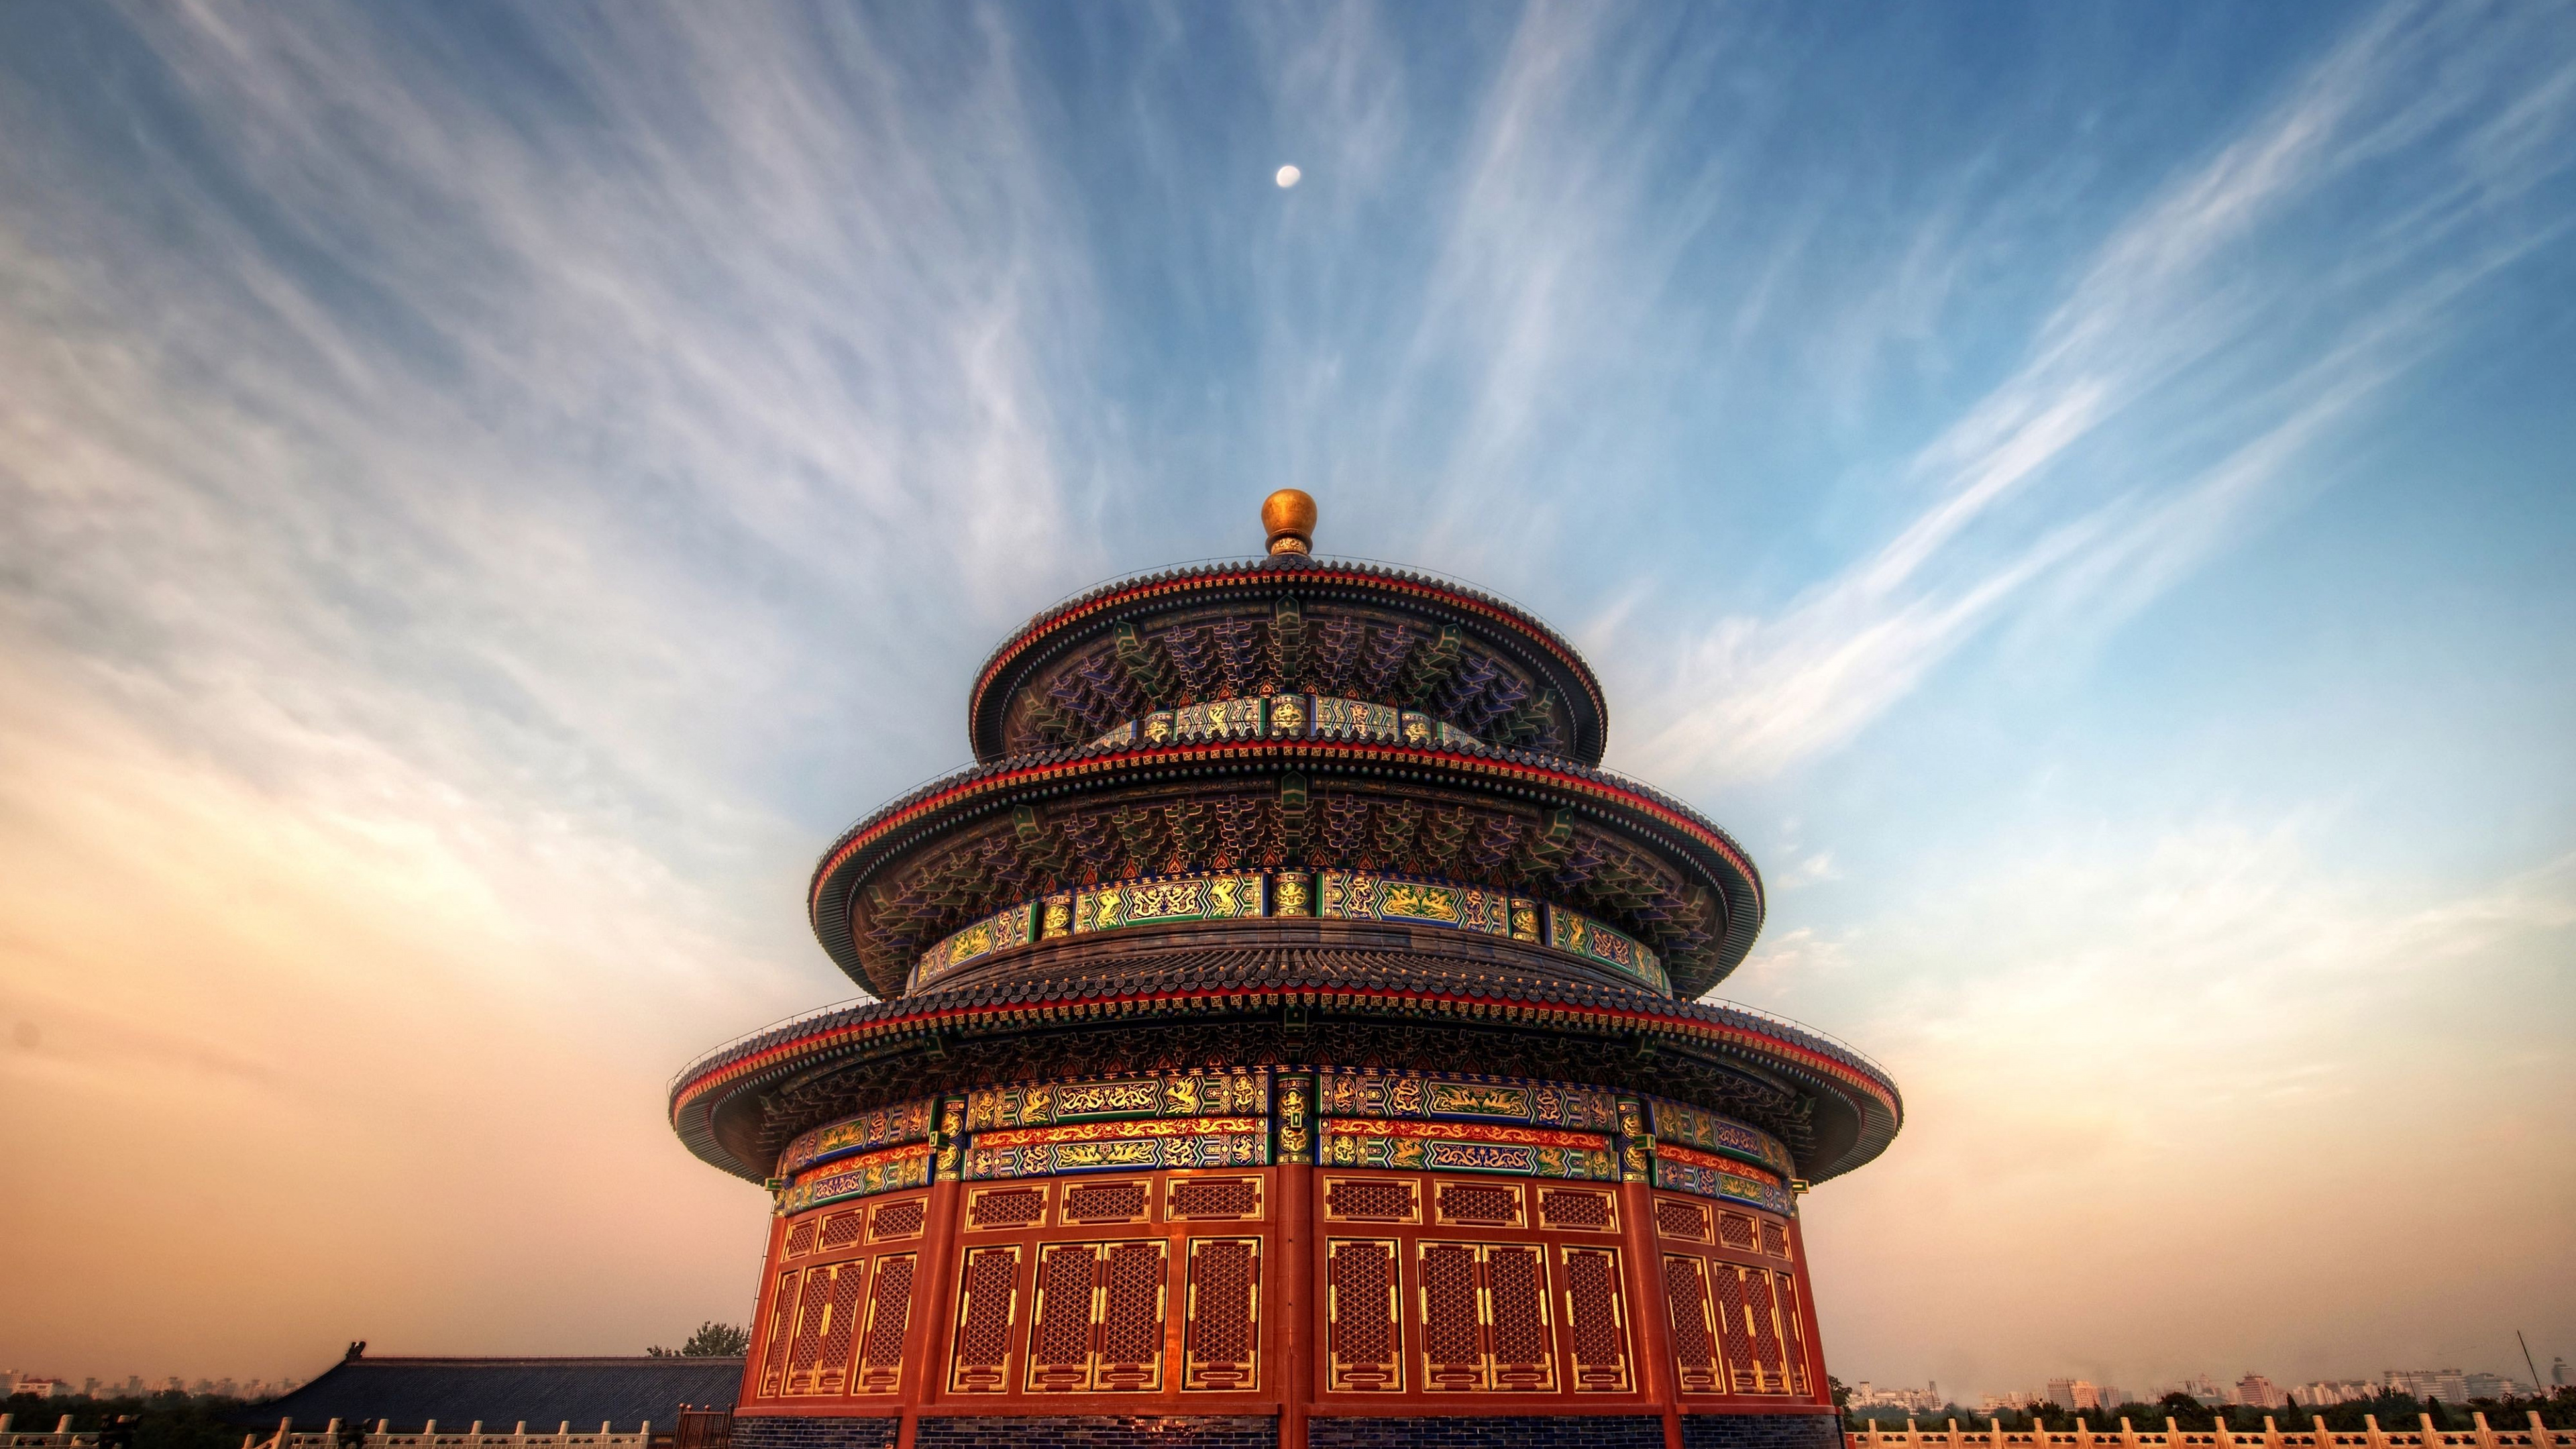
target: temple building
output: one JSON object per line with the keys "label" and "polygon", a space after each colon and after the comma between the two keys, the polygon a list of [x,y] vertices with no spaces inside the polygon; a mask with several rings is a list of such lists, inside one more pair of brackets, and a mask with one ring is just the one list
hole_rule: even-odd
{"label": "temple building", "polygon": [[1765,1014],[1699,1000],[1744,960],[1764,920],[1764,885],[1746,851],[1688,805],[1600,768],[1609,714],[1594,672],[1559,634],[1515,605],[1434,576],[1312,556],[1313,501],[1286,490],[1264,504],[1267,555],[1118,581],[1041,613],[1003,643],[977,674],[967,706],[975,765],[880,808],[823,852],[805,904],[825,953],[875,999],[814,1014],[715,1051],[680,1074],[668,1105],[680,1138],[706,1162],[766,1187],[776,1201],[733,1431],[736,1449],[1019,1445],[1324,1446],[1582,1445],[1589,1449],[1823,1449],[1836,1444],[1797,1196],[1881,1153],[1903,1118],[1890,1077],[1860,1053]]}

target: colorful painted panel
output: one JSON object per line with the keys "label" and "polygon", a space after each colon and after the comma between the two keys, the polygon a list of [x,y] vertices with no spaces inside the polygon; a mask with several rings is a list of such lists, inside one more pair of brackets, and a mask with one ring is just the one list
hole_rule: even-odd
{"label": "colorful painted panel", "polygon": [[1394,744],[1401,741],[1400,712],[1393,707],[1344,698],[1318,696],[1313,699],[1314,713],[1313,736],[1322,739],[1358,741]]}
{"label": "colorful painted panel", "polygon": [[804,1169],[826,1161],[893,1144],[928,1140],[934,1102],[930,1098],[914,1102],[892,1105],[807,1132],[792,1141],[782,1153],[777,1165],[777,1176],[792,1177]]}
{"label": "colorful painted panel", "polygon": [[1617,1098],[1609,1092],[1572,1085],[1481,1076],[1382,1072],[1350,1068],[1319,1069],[1319,1112],[1331,1117],[1506,1122],[1607,1133],[1619,1129]]}
{"label": "colorful painted panel", "polygon": [[1271,738],[1298,739],[1307,737],[1312,723],[1312,705],[1309,697],[1301,694],[1284,694],[1271,696],[1268,703],[1268,730]]}
{"label": "colorful painted panel", "polygon": [[1656,954],[1634,938],[1573,911],[1550,907],[1546,912],[1549,946],[1619,969],[1662,990],[1670,991],[1669,980]]}
{"label": "colorful painted panel", "polygon": [[1606,1139],[1594,1134],[1532,1128],[1489,1127],[1465,1123],[1420,1123],[1328,1118],[1323,1125],[1320,1159],[1322,1165],[1420,1171],[1434,1170],[1580,1180],[1616,1181],[1616,1161]]}
{"label": "colorful painted panel", "polygon": [[1259,872],[1232,872],[1113,883],[1078,890],[1074,896],[1072,932],[1079,933],[1142,925],[1253,918],[1264,915],[1264,876]]}
{"label": "colorful painted panel", "polygon": [[1795,1169],[1785,1144],[1754,1127],[1679,1102],[1650,1098],[1646,1100],[1654,1136],[1662,1143],[1673,1143],[1763,1166],[1784,1177]]}
{"label": "colorful painted panel", "polygon": [[980,1132],[1072,1122],[1211,1116],[1256,1117],[1268,1115],[1269,1080],[1267,1071],[1180,1074],[1066,1083],[1040,1083],[981,1088],[968,1093],[965,1130]]}
{"label": "colorful painted panel", "polygon": [[1327,870],[1320,873],[1319,914],[1328,919],[1377,920],[1401,924],[1438,926],[1494,935],[1510,935],[1513,905],[1533,905],[1485,887],[1451,885],[1351,871]]}
{"label": "colorful painted panel", "polygon": [[1268,1137],[1261,1121],[1249,1118],[1190,1118],[1111,1123],[1084,1123],[983,1133],[973,1137],[965,1155],[964,1175],[968,1181],[1001,1180],[1094,1172],[1268,1166]]}
{"label": "colorful painted panel", "polygon": [[1174,738],[1181,743],[1256,739],[1264,734],[1264,700],[1258,697],[1191,704],[1173,711]]}
{"label": "colorful painted panel", "polygon": [[910,988],[916,989],[972,962],[1015,947],[1026,945],[1037,938],[1038,904],[1033,902],[1017,905],[976,922],[948,936],[918,957]]}
{"label": "colorful painted panel", "polygon": [[1686,1148],[1658,1142],[1653,1179],[1657,1187],[1752,1205],[1784,1216],[1794,1212],[1794,1199],[1785,1186],[1764,1170]]}
{"label": "colorful painted panel", "polygon": [[1093,748],[1219,742],[1232,740],[1313,738],[1466,750],[1481,749],[1484,742],[1473,733],[1424,713],[1345,697],[1283,694],[1199,703],[1151,713],[1112,728],[1093,739]]}
{"label": "colorful painted panel", "polygon": [[778,1198],[777,1212],[792,1215],[830,1202],[925,1186],[929,1182],[931,1150],[926,1143],[900,1146],[835,1161],[799,1174]]}

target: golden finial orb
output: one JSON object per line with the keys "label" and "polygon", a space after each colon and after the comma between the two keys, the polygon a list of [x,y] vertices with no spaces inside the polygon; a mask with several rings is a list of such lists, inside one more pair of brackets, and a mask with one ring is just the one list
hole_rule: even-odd
{"label": "golden finial orb", "polygon": [[1269,554],[1303,554],[1310,551],[1317,510],[1314,499],[1302,490],[1281,489],[1268,496],[1261,509]]}

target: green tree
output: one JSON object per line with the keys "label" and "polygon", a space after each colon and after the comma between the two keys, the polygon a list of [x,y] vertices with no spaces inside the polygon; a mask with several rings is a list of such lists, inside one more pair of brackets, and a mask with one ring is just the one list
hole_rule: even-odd
{"label": "green tree", "polygon": [[740,1326],[706,1321],[677,1349],[656,1345],[647,1348],[647,1355],[654,1357],[741,1357],[747,1354],[750,1340],[748,1330]]}

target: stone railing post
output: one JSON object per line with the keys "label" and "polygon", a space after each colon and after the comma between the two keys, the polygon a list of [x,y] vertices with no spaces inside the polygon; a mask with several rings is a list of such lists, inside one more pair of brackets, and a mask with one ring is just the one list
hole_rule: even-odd
{"label": "stone railing post", "polygon": [[[2553,1449],[2554,1439],[2552,1431],[2547,1428],[2538,1410],[2529,1410],[2527,1413],[2533,1449]],[[5,1420],[0,1420],[0,1428],[5,1428]]]}
{"label": "stone railing post", "polygon": [[1921,1449],[1918,1426],[1915,1418],[1909,1417],[1907,1421],[1906,1442],[1907,1449]]}
{"label": "stone railing post", "polygon": [[2334,1449],[2334,1442],[2331,1434],[2321,1414],[2312,1414],[2312,1439],[2313,1449]]}
{"label": "stone railing post", "polygon": [[1999,1417],[1990,1417],[1989,1443],[1992,1449],[2005,1449],[2005,1433],[2001,1430]]}
{"label": "stone railing post", "polygon": [[2420,1433],[2419,1443],[2422,1449],[2439,1449],[2446,1442],[2429,1412],[2419,1413]]}

